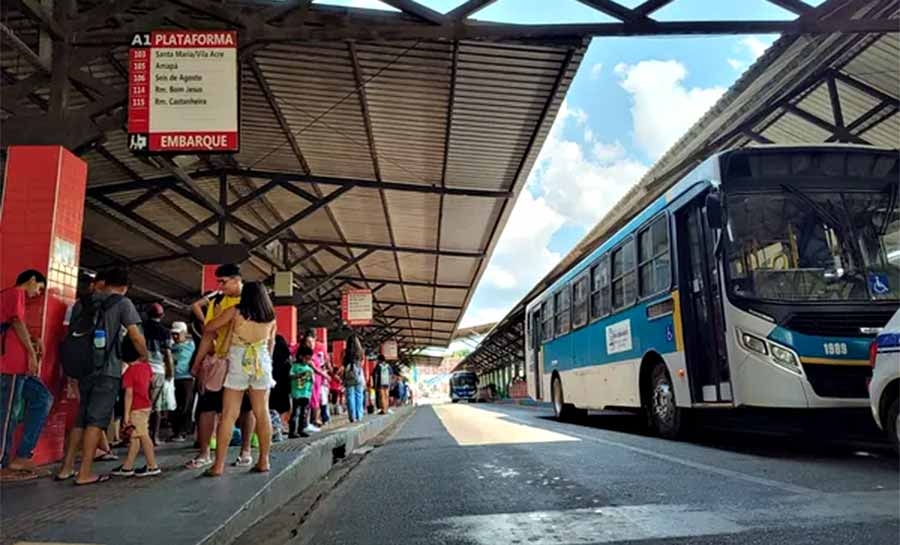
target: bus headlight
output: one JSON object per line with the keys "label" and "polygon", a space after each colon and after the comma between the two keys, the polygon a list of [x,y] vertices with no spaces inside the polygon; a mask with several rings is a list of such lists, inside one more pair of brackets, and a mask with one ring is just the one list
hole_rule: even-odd
{"label": "bus headlight", "polygon": [[789,371],[799,374],[800,369],[799,362],[793,351],[770,342],[769,345],[773,362]]}
{"label": "bus headlight", "polygon": [[745,348],[763,355],[768,355],[767,345],[764,340],[745,332],[741,333],[741,341]]}
{"label": "bus headlight", "polygon": [[775,365],[783,369],[796,374],[801,375],[802,373],[798,358],[794,351],[787,347],[775,343],[744,331],[738,331],[740,343],[746,350],[764,356]]}

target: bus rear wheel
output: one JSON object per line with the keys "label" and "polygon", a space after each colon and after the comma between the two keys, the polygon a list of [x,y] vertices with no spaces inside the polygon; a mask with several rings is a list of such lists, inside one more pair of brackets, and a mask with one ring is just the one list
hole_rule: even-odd
{"label": "bus rear wheel", "polygon": [[574,405],[565,403],[561,380],[558,375],[554,375],[551,384],[551,394],[553,407],[556,419],[560,421],[566,421],[570,420],[574,417],[576,410]]}
{"label": "bus rear wheel", "polygon": [[659,436],[672,439],[678,437],[682,431],[683,411],[677,406],[672,382],[664,364],[659,363],[652,369],[648,411],[651,423],[655,431]]}

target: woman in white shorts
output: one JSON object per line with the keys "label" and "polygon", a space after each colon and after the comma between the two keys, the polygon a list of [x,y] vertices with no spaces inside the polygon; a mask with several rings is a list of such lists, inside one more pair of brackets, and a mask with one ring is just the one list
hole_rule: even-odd
{"label": "woman in white shorts", "polygon": [[[231,439],[233,427],[240,413],[241,402],[245,392],[249,394],[253,412],[256,417],[256,430],[259,440],[259,459],[250,472],[269,472],[269,454],[272,430],[268,412],[269,391],[275,383],[272,377],[272,356],[276,333],[275,311],[265,288],[259,282],[250,282],[243,285],[240,303],[235,307],[228,309],[207,325],[207,329],[215,331],[222,327],[232,328],[227,341],[230,347],[228,353],[228,370],[223,387],[223,405],[217,433],[217,445],[228,445]],[[217,448],[214,465],[206,471],[205,476],[220,476],[224,471],[227,448]]]}

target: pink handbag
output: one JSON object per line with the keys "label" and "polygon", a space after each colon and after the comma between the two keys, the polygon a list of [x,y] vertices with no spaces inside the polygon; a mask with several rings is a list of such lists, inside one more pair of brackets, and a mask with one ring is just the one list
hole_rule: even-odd
{"label": "pink handbag", "polygon": [[201,365],[201,384],[204,391],[218,392],[223,389],[228,367],[228,362],[227,358],[221,358],[215,355],[207,355],[204,359]]}
{"label": "pink handbag", "polygon": [[228,326],[228,332],[224,340],[225,347],[220,351],[225,353],[226,357],[219,357],[214,353],[205,357],[201,365],[200,378],[201,387],[205,391],[217,392],[223,389],[229,365],[227,354],[230,347],[233,335],[234,325],[234,320]]}

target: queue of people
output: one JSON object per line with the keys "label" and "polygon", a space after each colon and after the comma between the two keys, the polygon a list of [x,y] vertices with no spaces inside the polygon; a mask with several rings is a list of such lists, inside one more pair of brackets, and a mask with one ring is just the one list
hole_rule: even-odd
{"label": "queue of people", "polygon": [[[203,476],[218,477],[225,473],[227,447],[232,441],[236,425],[240,430],[241,450],[231,465],[262,474],[270,470],[269,454],[274,434],[286,423],[289,438],[307,437],[320,431],[334,415],[346,413],[351,423],[360,421],[376,408],[383,414],[399,401],[402,380],[382,356],[372,373],[366,373],[364,350],[358,336],[350,335],[342,362],[331,362],[325,343],[317,341],[314,331],[307,331],[293,348],[276,331],[275,310],[265,287],[257,282],[243,282],[238,265],[223,265],[216,270],[217,290],[194,303],[191,309],[198,327],[179,321],[163,326],[164,310],[158,303],[147,306],[144,320],[128,296],[128,271],[119,267],[100,272],[90,280],[87,291],[66,313],[67,334],[59,352],[70,389],[78,391],[78,413],[67,437],[64,461],[53,478],[82,486],[105,482],[111,477],[148,477],[162,473],[155,454],[164,422],[172,429],[169,441],[182,442],[195,432],[197,453],[185,467],[204,471]],[[53,403],[53,396],[41,380],[41,341],[31,337],[25,325],[25,299],[39,296],[46,286],[46,278],[37,270],[27,270],[20,275],[14,287],[0,291],[0,332],[3,350],[0,355],[0,453],[4,477],[12,474],[22,479],[37,477],[31,457]],[[108,475],[93,472],[94,460],[118,460],[112,446],[129,446],[125,460]],[[24,433],[14,453],[9,452],[17,422],[24,422]],[[258,441],[258,457],[252,461],[252,438]],[[142,452],[145,462],[137,468],[137,458]]]}

